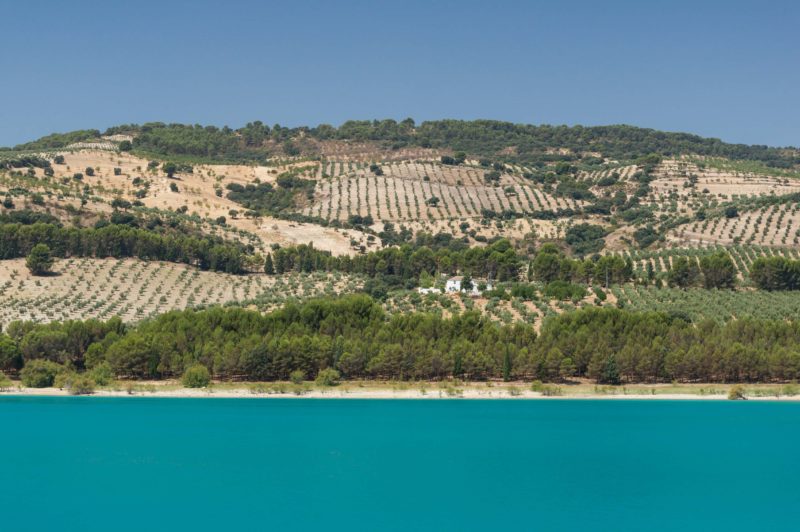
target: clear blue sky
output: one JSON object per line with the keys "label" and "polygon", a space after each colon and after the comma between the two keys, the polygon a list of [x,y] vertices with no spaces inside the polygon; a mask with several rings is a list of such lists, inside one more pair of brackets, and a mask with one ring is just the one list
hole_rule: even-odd
{"label": "clear blue sky", "polygon": [[490,118],[516,122],[591,125],[624,123],[673,131],[686,131],[734,142],[800,146],[800,5],[799,1],[517,1],[260,1],[24,1],[4,3],[0,36],[0,145],[12,145],[56,131],[106,127],[122,123],[158,121],[240,126],[251,119],[291,126],[376,118]]}

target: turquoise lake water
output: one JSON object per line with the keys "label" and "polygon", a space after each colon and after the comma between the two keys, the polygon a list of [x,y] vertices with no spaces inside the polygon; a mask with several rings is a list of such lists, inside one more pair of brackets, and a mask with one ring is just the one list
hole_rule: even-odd
{"label": "turquoise lake water", "polygon": [[750,402],[419,400],[52,398],[0,398],[0,531],[53,530],[424,530],[798,530],[800,513],[800,404]]}

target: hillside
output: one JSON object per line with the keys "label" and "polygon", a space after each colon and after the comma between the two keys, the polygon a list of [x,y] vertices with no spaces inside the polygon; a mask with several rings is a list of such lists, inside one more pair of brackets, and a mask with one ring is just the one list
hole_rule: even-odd
{"label": "hillside", "polygon": [[[240,129],[154,124],[119,126],[102,133],[92,130],[52,135],[0,152],[6,168],[0,177],[7,197],[35,210],[47,209],[61,220],[91,224],[112,212],[115,198],[130,202],[133,209],[176,213],[203,231],[250,244],[262,252],[270,246],[309,243],[337,254],[354,254],[398,242],[384,231],[386,222],[406,235],[445,232],[477,245],[497,237],[562,241],[572,225],[587,223],[604,228],[604,248],[613,251],[629,248],[741,243],[789,247],[797,245],[797,223],[791,195],[799,191],[800,159],[797,149],[727,144],[714,139],[621,126],[586,128],[517,125],[495,122],[426,122],[417,127],[412,122],[379,121],[290,129],[253,122]],[[741,215],[723,220],[725,210],[733,204]]]}
{"label": "hillside", "polygon": [[[472,338],[469,376],[483,378],[513,375],[553,380],[572,374],[604,381],[605,370],[585,358],[572,370],[569,344],[552,353],[533,352],[521,341],[503,348],[496,338],[545,336],[555,324],[584,318],[600,331],[610,326],[598,306],[640,324],[653,317],[662,327],[718,327],[741,345],[754,341],[740,327],[752,322],[765,330],[794,318],[800,306],[800,157],[796,148],[734,145],[690,135],[619,126],[590,128],[517,125],[486,121],[397,122],[384,121],[290,129],[254,122],[241,129],[156,124],[132,125],[54,135],[0,151],[0,322],[22,354],[3,363],[9,372],[50,345],[60,327],[77,327],[72,320],[100,320],[109,331],[122,324],[146,331],[156,321],[207,319],[197,310],[218,306],[255,310],[271,324],[284,319],[305,328],[313,316],[298,313],[298,301],[329,302],[353,292],[369,294],[369,310],[379,322],[434,320],[455,330],[477,318],[487,339]],[[457,343],[445,357],[433,346],[405,345],[404,349],[433,352],[434,362],[421,357],[413,368],[383,361],[399,352],[388,331],[368,348],[353,336],[348,359],[368,356],[356,366],[335,362],[340,373],[360,377],[458,376],[463,369]],[[644,371],[629,364],[622,372],[627,379],[689,378],[683,368],[666,368],[667,352],[655,346],[661,366]],[[327,344],[311,349],[311,332],[296,343],[270,347],[272,354],[287,348],[294,362],[311,374],[322,368],[298,360],[315,349],[346,355]],[[229,356],[245,377],[261,375],[239,358],[256,339],[234,339]],[[37,272],[29,265],[37,244],[44,244],[55,264]],[[128,353],[127,340],[114,337],[95,350]],[[703,368],[708,380],[743,379],[718,368]],[[161,370],[127,370],[126,354],[116,374],[157,376]],[[624,330],[607,344],[634,344],[635,331]],[[162,352],[165,375],[180,373],[180,364]],[[204,360],[216,375],[235,377],[220,361]],[[70,364],[91,365],[85,358],[81,347]],[[773,374],[783,378],[793,373],[783,363]],[[324,334],[335,339],[336,325],[326,324]],[[232,310],[230,320],[256,319]],[[761,364],[757,378],[762,379],[773,370]],[[286,365],[268,375],[286,378]],[[721,356],[745,361],[733,350]],[[545,369],[556,360],[567,369]]]}

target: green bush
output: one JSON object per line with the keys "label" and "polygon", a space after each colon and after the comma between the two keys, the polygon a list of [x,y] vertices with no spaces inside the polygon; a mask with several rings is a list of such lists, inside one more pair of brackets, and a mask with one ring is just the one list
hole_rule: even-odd
{"label": "green bush", "polygon": [[89,375],[68,371],[63,371],[55,377],[54,383],[54,387],[68,390],[71,395],[85,395],[93,393],[96,385],[95,381]]}
{"label": "green bush", "polygon": [[59,389],[69,388],[71,381],[75,377],[76,373],[66,370],[56,375],[52,386]]}
{"label": "green bush", "polygon": [[585,223],[581,223],[570,227],[567,231],[565,237],[565,241],[573,250],[577,255],[582,256],[598,252],[604,247],[605,243],[604,238],[606,235],[606,231],[602,226],[589,224]]}
{"label": "green bush", "polygon": [[302,384],[305,379],[306,379],[306,375],[304,371],[297,369],[299,370],[292,371],[289,376],[290,380],[293,384]]}
{"label": "green bush", "polygon": [[40,359],[36,359],[28,362],[21,371],[21,379],[24,386],[35,388],[44,388],[53,386],[56,376],[60,374],[64,371],[64,367],[54,362]]}
{"label": "green bush", "polygon": [[729,400],[747,400],[745,389],[742,385],[735,385],[729,390],[728,397]]}
{"label": "green bush", "polygon": [[115,376],[111,367],[108,362],[103,361],[94,367],[89,373],[90,376],[98,386],[106,386],[113,380]]}
{"label": "green bush", "polygon": [[5,392],[9,390],[12,386],[12,382],[4,373],[0,372],[0,392]]}
{"label": "green bush", "polygon": [[54,262],[50,249],[46,244],[37,244],[32,249],[26,260],[26,265],[32,275],[43,275],[49,272]]}
{"label": "green bush", "polygon": [[579,300],[586,296],[586,290],[583,286],[565,281],[558,280],[550,283],[546,286],[543,292],[545,296],[555,299],[562,300]]}
{"label": "green bush", "polygon": [[16,342],[6,334],[0,334],[0,370],[10,370],[14,371],[22,367],[22,356]]}
{"label": "green bush", "polygon": [[71,395],[87,395],[94,392],[96,384],[95,380],[85,374],[77,374],[72,377],[67,386]]}
{"label": "green bush", "polygon": [[548,384],[543,386],[541,391],[542,395],[547,397],[560,396],[562,395],[562,389],[558,386]]}
{"label": "green bush", "polygon": [[207,387],[210,382],[210,375],[208,370],[203,364],[197,364],[187,368],[183,375],[182,380],[183,386],[189,388],[200,388]]}
{"label": "green bush", "polygon": [[598,300],[601,302],[606,301],[607,297],[606,293],[599,287],[594,287],[593,291]]}
{"label": "green bush", "polygon": [[340,376],[339,372],[337,370],[330,368],[326,368],[319,372],[316,378],[315,383],[320,386],[335,386],[339,384]]}

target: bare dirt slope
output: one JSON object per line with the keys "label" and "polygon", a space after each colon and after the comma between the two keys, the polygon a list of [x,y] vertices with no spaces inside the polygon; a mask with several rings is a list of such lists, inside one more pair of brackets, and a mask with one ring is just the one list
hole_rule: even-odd
{"label": "bare dirt slope", "polygon": [[[260,249],[267,249],[270,244],[288,245],[311,242],[336,254],[355,254],[358,248],[351,245],[351,238],[364,245],[366,236],[356,231],[341,231],[316,225],[295,223],[268,217],[247,218],[239,214],[232,216],[231,211],[243,212],[242,206],[226,198],[225,186],[231,183],[247,184],[258,180],[262,182],[274,181],[277,175],[290,167],[277,167],[234,165],[200,165],[195,167],[192,173],[179,172],[174,179],[168,178],[160,169],[148,170],[148,161],[128,154],[104,150],[81,150],[64,153],[65,165],[53,165],[56,179],[70,179],[77,173],[83,173],[82,183],[91,186],[94,193],[106,202],[91,202],[87,207],[90,212],[107,213],[111,211],[109,204],[116,196],[132,201],[137,199],[134,181],[137,177],[149,183],[147,195],[140,199],[145,206],[165,210],[175,210],[186,206],[188,214],[195,214],[210,221],[224,216],[228,227],[257,235]],[[85,168],[94,168],[94,176],[88,176]],[[43,178],[42,169],[37,169],[37,174]],[[62,202],[65,198],[50,198]],[[119,175],[115,174],[114,168],[119,168]]]}

